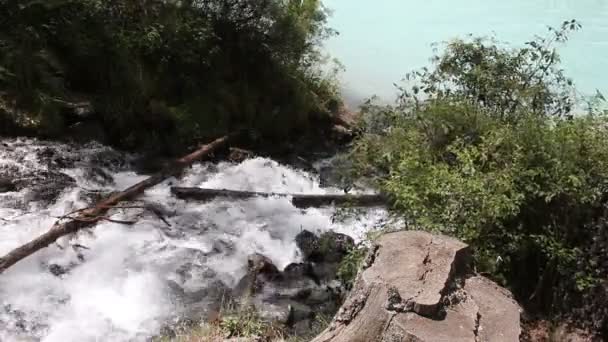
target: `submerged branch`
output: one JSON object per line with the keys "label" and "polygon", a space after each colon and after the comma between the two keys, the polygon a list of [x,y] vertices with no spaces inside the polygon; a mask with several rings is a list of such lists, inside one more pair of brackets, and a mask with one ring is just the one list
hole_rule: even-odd
{"label": "submerged branch", "polygon": [[94,207],[78,210],[72,213],[80,213],[75,217],[63,217],[71,219],[65,223],[61,223],[62,219],[59,220],[52,226],[50,230],[31,241],[11,251],[0,259],[0,274],[16,263],[53,243],[58,239],[62,237],[76,232],[82,229],[93,225],[101,220],[109,220],[105,215],[108,210],[115,207],[118,203],[132,199],[140,195],[147,189],[160,183],[168,177],[178,175],[183,169],[227,144],[232,135],[227,135],[201,147],[194,152],[180,159],[176,160],[173,164],[162,170],[158,173],[120,192],[115,193],[97,203]]}

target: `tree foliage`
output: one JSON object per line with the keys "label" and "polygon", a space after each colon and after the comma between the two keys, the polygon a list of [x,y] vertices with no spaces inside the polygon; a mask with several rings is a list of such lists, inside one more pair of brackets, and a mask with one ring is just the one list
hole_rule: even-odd
{"label": "tree foliage", "polygon": [[[482,39],[456,40],[449,43],[443,55],[435,58],[434,68],[416,73],[417,81],[411,90],[404,88],[398,106],[376,106],[369,102],[365,110],[364,133],[353,148],[354,175],[372,180],[374,184],[393,198],[395,211],[408,219],[410,228],[427,229],[453,235],[469,243],[474,249],[478,271],[489,273],[496,279],[512,287],[517,296],[531,308],[547,312],[571,312],[603,281],[601,275],[606,274],[606,265],[598,264],[597,257],[589,254],[605,220],[608,180],[608,116],[596,113],[573,115],[572,84],[559,67],[554,44],[566,40],[568,32],[579,27],[575,21],[567,21],[560,30],[551,30],[552,38],[538,38],[515,50]],[[596,328],[607,329],[608,318],[605,314]]]}
{"label": "tree foliage", "polygon": [[319,0],[199,0],[177,1],[137,0],[78,0],[24,1],[3,0],[0,5],[0,82],[6,98],[15,99],[19,106],[27,109],[34,122],[47,122],[60,127],[70,123],[61,123],[62,116],[51,108],[55,100],[93,99],[97,115],[114,141],[124,146],[134,146],[150,140],[176,144],[178,140],[186,142],[216,134],[238,126],[256,129],[269,136],[280,138],[305,129],[312,120],[325,118],[329,112],[329,106],[336,97],[336,89],[319,69],[322,57],[318,49],[319,42],[333,32],[326,27],[327,12]]}

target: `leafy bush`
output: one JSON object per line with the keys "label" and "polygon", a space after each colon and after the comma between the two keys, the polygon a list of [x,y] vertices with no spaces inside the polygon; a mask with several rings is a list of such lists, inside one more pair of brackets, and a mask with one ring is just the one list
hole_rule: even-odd
{"label": "leafy bush", "polygon": [[364,245],[358,245],[348,251],[347,255],[341,260],[337,273],[337,276],[347,288],[351,288],[354,283],[356,277],[358,273],[360,267],[368,252],[368,248]]}
{"label": "leafy bush", "polygon": [[394,210],[407,218],[410,228],[431,230],[455,236],[469,243],[474,249],[478,271],[488,273],[511,288],[530,308],[551,312],[572,311],[572,293],[583,293],[596,287],[600,281],[598,269],[607,269],[604,265],[581,259],[593,242],[598,229],[590,229],[604,214],[608,181],[608,145],[604,142],[608,132],[608,115],[572,115],[574,100],[564,95],[571,92],[571,84],[557,66],[558,57],[554,47],[544,43],[565,40],[567,30],[579,28],[576,23],[568,21],[560,30],[553,30],[554,39],[538,39],[519,49],[508,49],[476,38],[472,42],[454,41],[448,45],[445,54],[436,58],[436,70],[420,72],[418,82],[412,90],[404,90],[398,107],[367,105],[363,134],[353,148],[354,176],[367,178],[394,199]]}

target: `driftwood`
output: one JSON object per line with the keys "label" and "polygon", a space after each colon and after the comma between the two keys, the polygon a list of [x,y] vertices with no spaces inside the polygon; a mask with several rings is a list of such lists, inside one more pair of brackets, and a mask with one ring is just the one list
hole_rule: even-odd
{"label": "driftwood", "polygon": [[235,199],[245,199],[255,197],[290,197],[293,204],[298,208],[319,207],[330,205],[349,205],[357,207],[369,207],[386,205],[387,201],[385,197],[381,195],[369,194],[362,195],[340,194],[325,194],[321,195],[305,194],[270,193],[246,191],[240,191],[220,189],[194,188],[174,187],[170,190],[175,196],[181,199],[191,199],[205,201],[220,197]]}
{"label": "driftwood", "polygon": [[210,154],[226,144],[231,136],[224,136],[206,145],[204,145],[194,152],[180,159],[176,160],[173,164],[162,170],[158,173],[134,185],[123,191],[113,194],[97,203],[94,207],[80,210],[78,216],[69,219],[69,221],[62,223],[61,219],[56,222],[49,231],[29,242],[11,251],[0,259],[0,274],[19,261],[48,246],[61,237],[74,233],[81,229],[91,226],[101,220],[106,219],[105,215],[107,211],[111,209],[120,202],[132,199],[141,194],[147,189],[160,183],[167,178],[179,174],[182,170],[196,161]]}

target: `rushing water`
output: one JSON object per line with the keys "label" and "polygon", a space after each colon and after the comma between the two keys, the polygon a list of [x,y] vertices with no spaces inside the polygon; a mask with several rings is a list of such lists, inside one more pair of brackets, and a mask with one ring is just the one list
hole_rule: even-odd
{"label": "rushing water", "polygon": [[[382,219],[384,212],[373,210],[354,220],[333,222],[333,208],[299,210],[286,198],[260,198],[238,201],[218,199],[208,203],[187,202],[171,197],[170,185],[211,187],[258,191],[302,193],[328,193],[340,190],[320,187],[317,176],[282,165],[270,159],[256,158],[240,163],[196,164],[180,179],[170,179],[146,192],[139,202],[155,203],[163,208],[171,228],[152,215],[147,215],[138,209],[115,210],[114,218],[138,221],[132,226],[106,222],[41,251],[19,263],[0,276],[0,341],[120,341],[143,340],[157,333],[162,326],[179,316],[186,309],[175,297],[175,284],[185,291],[195,291],[221,283],[231,287],[245,274],[247,255],[257,252],[268,256],[280,268],[300,259],[293,239],[303,228],[314,231],[331,229],[357,237]],[[8,171],[17,178],[42,176],[53,179],[58,172],[71,176],[76,182],[68,182],[58,198],[47,204],[33,186],[0,195],[0,255],[48,230],[57,217],[91,204],[96,190],[106,192],[124,188],[145,178],[131,170],[130,157],[99,145],[75,146],[22,139],[0,140],[0,171]],[[67,271],[57,276],[50,271],[59,267]]]}
{"label": "rushing water", "polygon": [[477,35],[495,35],[499,40],[517,44],[525,42],[537,34],[546,34],[546,26],[559,26],[563,20],[576,19],[584,26],[582,30],[573,34],[570,42],[560,50],[567,74],[574,79],[579,90],[586,94],[594,93],[596,89],[608,93],[608,1],[600,0],[431,0],[380,0],[371,2],[358,0],[325,0],[324,3],[334,12],[329,24],[341,33],[327,43],[327,51],[342,62],[346,69],[343,80],[347,96],[356,101],[375,94],[389,100],[396,94],[392,83],[397,82],[409,71],[428,65],[428,61],[433,53],[432,43],[446,41],[455,37],[463,37],[471,33]]}

